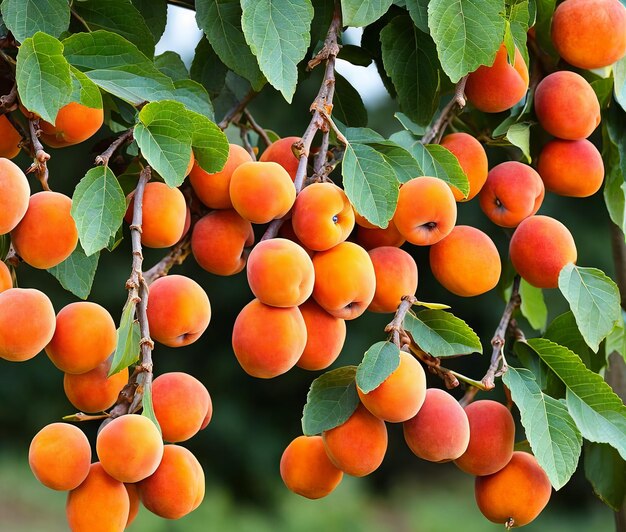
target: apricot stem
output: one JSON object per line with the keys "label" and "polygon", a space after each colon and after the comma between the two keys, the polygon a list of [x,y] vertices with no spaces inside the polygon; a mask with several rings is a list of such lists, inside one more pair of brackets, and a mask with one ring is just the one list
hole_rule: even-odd
{"label": "apricot stem", "polygon": [[166,276],[174,265],[181,265],[191,252],[191,229],[181,241],[171,248],[170,252],[151,268],[144,273],[144,278],[149,287],[157,278]]}
{"label": "apricot stem", "polygon": [[0,114],[4,114],[14,110],[17,108],[17,98],[18,92],[16,83],[14,83],[9,93],[0,97]]}
{"label": "apricot stem", "polygon": [[242,111],[251,129],[256,132],[263,141],[266,147],[269,147],[272,143],[264,128],[259,125],[254,118],[247,108]]}
{"label": "apricot stem", "polygon": [[34,119],[29,119],[29,128],[31,143],[31,155],[33,156],[34,160],[33,164],[27,169],[26,173],[36,172],[35,173],[44,190],[49,191],[48,178],[49,176],[47,166],[47,162],[50,158],[50,154],[46,153],[40,140],[39,139],[40,131],[38,118]]}
{"label": "apricot stem", "polygon": [[114,140],[106,150],[101,154],[97,156],[95,160],[95,164],[100,165],[108,166],[110,158],[112,157],[116,150],[126,143],[132,141],[133,137],[133,129],[128,129]]}
{"label": "apricot stem", "polygon": [[403,324],[405,316],[410,309],[418,300],[412,295],[403,295],[393,319],[384,329],[385,333],[390,333],[391,339],[398,348],[402,348],[401,341],[401,332],[403,329]]}
{"label": "apricot stem", "polygon": [[450,121],[454,118],[456,111],[463,109],[466,103],[464,93],[467,80],[467,75],[459,80],[455,88],[455,94],[442,110],[440,114],[431,127],[425,134],[421,140],[421,144],[428,144],[433,142],[438,143]]}
{"label": "apricot stem", "polygon": [[225,130],[232,122],[236,122],[239,118],[248,104],[256,97],[258,93],[254,90],[250,90],[244,97],[227,112],[223,119],[218,125],[221,130]]}

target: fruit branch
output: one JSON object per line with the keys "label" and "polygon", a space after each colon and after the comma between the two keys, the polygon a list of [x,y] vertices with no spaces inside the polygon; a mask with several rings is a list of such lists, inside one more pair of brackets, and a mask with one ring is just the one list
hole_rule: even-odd
{"label": "fruit branch", "polygon": [[244,97],[227,112],[223,119],[219,122],[218,126],[221,130],[225,130],[232,122],[238,121],[247,105],[258,95],[258,92],[251,90]]}
{"label": "fruit branch", "polygon": [[403,325],[406,314],[417,301],[416,296],[408,295],[403,296],[392,321],[385,327],[384,331],[390,334],[391,340],[398,348],[402,348],[404,342],[401,342],[401,337],[404,333]]}
{"label": "fruit branch", "polygon": [[421,144],[428,144],[433,142],[438,143],[441,139],[446,128],[455,115],[456,111],[464,108],[466,104],[465,93],[464,95],[467,79],[467,75],[459,80],[455,88],[455,92],[452,98],[443,109],[429,130],[425,134],[421,140]]}
{"label": "fruit branch", "polygon": [[179,242],[171,248],[170,252],[151,268],[145,272],[144,277],[146,284],[150,285],[158,278],[166,276],[171,268],[176,265],[181,265],[190,254],[191,252],[191,227],[186,236]]}
{"label": "fruit branch", "polygon": [[0,114],[5,114],[17,108],[17,95],[18,97],[17,85],[14,83],[9,93],[0,97]]}
{"label": "fruit branch", "polygon": [[49,191],[48,179],[49,175],[47,166],[47,162],[50,158],[50,156],[44,149],[39,137],[41,131],[39,127],[39,119],[31,119],[29,121],[29,130],[32,148],[31,153],[34,159],[33,164],[27,169],[26,173],[36,172],[35,173],[44,190]]}
{"label": "fruit branch", "polygon": [[264,143],[266,147],[269,147],[272,143],[264,128],[261,127],[256,121],[248,109],[247,108],[242,111],[246,119],[250,129],[257,133]]}
{"label": "fruit branch", "polygon": [[97,156],[95,160],[95,164],[100,165],[108,166],[110,158],[112,157],[116,150],[120,148],[124,144],[132,141],[133,137],[133,129],[128,129],[112,142],[108,148],[101,154]]}

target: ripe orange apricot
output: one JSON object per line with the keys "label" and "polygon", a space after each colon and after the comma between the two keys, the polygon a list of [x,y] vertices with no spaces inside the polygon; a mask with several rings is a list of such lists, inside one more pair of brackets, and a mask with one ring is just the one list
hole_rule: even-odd
{"label": "ripe orange apricot", "polygon": [[275,162],[281,165],[289,174],[294,181],[295,179],[299,162],[292,150],[292,145],[302,139],[296,136],[290,136],[278,140],[268,146],[259,159],[262,162]]}
{"label": "ripe orange apricot", "polygon": [[488,169],[488,159],[482,144],[472,136],[466,133],[461,132],[446,135],[442,140],[440,144],[452,152],[458,160],[469,181],[469,192],[467,198],[464,198],[462,193],[458,188],[451,186],[452,191],[457,202],[469,201],[478,194],[485,183],[487,179]]}
{"label": "ripe orange apricot", "polygon": [[456,226],[448,236],[431,247],[429,256],[431,269],[438,282],[448,290],[457,295],[465,297],[471,297],[482,294],[494,288],[498,283],[501,272],[501,260],[497,249],[490,237],[478,229],[470,226]]}
{"label": "ripe orange apricot", "polygon": [[404,237],[398,230],[392,218],[389,222],[388,226],[384,229],[376,227],[371,229],[358,225],[356,228],[356,242],[368,251],[378,247],[387,246],[400,247],[407,241]]}
{"label": "ripe orange apricot", "polygon": [[491,475],[477,477],[475,481],[475,493],[476,501],[480,510],[486,518],[495,523],[504,524],[508,523],[511,527],[521,527],[531,522],[538,516],[548,503],[552,490],[550,480],[533,455],[523,452],[515,451],[508,464],[502,469]]}
{"label": "ripe orange apricot", "polygon": [[376,288],[374,297],[367,309],[373,312],[382,313],[395,312],[403,295],[414,295],[418,284],[418,272],[416,263],[412,256],[397,247],[388,246],[373,249],[368,252],[373,264],[376,278]]}
{"label": "ripe orange apricot", "polygon": [[94,413],[103,411],[112,406],[117,400],[119,393],[128,381],[128,367],[109,377],[107,376],[111,366],[111,357],[110,357],[88,372],[80,374],[65,373],[63,383],[65,394],[74,407],[83,412]]}
{"label": "ripe orange apricot", "polygon": [[13,287],[13,282],[12,278],[11,273],[8,267],[4,262],[0,260],[0,293]]}
{"label": "ripe orange apricot", "polygon": [[134,521],[139,511],[140,499],[138,489],[136,484],[124,484],[127,491],[129,498],[129,513],[126,525],[126,529]]}
{"label": "ripe orange apricot", "polygon": [[475,71],[468,75],[465,91],[468,100],[480,111],[491,113],[501,112],[510,109],[524,97],[529,85],[529,76],[527,66],[519,50],[515,46],[515,55],[514,64],[509,64],[506,47],[502,43],[491,66],[481,66]]}
{"label": "ripe orange apricot", "polygon": [[100,128],[103,124],[104,117],[103,108],[99,109],[88,107],[76,102],[71,102],[60,109],[55,120],[54,125],[42,120],[40,123],[42,133],[41,137],[44,143],[55,148],[59,148],[77,144],[82,142],[93,136]]}
{"label": "ripe orange apricot", "polygon": [[304,249],[311,258],[315,255],[315,251],[312,250],[306,247],[300,240],[293,229],[292,223],[292,219],[285,219],[282,224],[278,232],[278,237],[285,238],[294,242]]}
{"label": "ripe orange apricot", "polygon": [[20,168],[14,163],[8,159],[4,158],[0,158],[0,235],[8,233],[14,229],[22,219],[26,213],[29,205],[30,193],[30,187],[27,178]]}
{"label": "ripe orange apricot", "polygon": [[335,361],[343,348],[346,336],[346,325],[344,320],[330,315],[311,298],[299,307],[305,323],[307,339],[304,350],[296,365],[301,368],[314,371],[324,369]]}
{"label": "ripe orange apricot", "polygon": [[286,448],[281,457],[280,464],[280,471],[281,477],[288,489],[297,494],[310,499],[318,499],[326,496],[334,490],[343,478],[343,472],[335,466],[327,456],[321,436],[298,436]]}
{"label": "ripe orange apricot", "polygon": [[0,116],[0,157],[10,159],[12,159],[18,155],[21,149],[19,144],[22,140],[22,137],[14,127],[6,116],[4,114]]}

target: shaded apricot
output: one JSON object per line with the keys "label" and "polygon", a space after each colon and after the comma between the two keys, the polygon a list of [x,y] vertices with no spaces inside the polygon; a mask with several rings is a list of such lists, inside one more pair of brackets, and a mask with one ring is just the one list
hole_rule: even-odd
{"label": "shaded apricot", "polygon": [[368,251],[374,248],[385,246],[401,247],[406,241],[404,237],[398,230],[393,220],[390,220],[388,226],[384,229],[375,227],[371,229],[357,225],[356,232],[356,242]]}
{"label": "shaded apricot", "polygon": [[5,157],[9,159],[12,159],[18,155],[21,149],[19,145],[23,138],[11,123],[7,117],[4,114],[0,116],[0,157]]}
{"label": "shaded apricot", "polygon": [[466,199],[458,188],[451,186],[452,191],[456,201],[459,202],[469,201],[479,193],[484,184],[487,179],[488,169],[488,159],[482,144],[472,136],[466,133],[461,132],[446,135],[442,140],[440,144],[453,153],[459,162],[460,166],[467,176],[469,184],[469,192]]}
{"label": "shaded apricot", "polygon": [[262,162],[275,162],[281,165],[288,173],[293,181],[295,178],[299,162],[292,150],[292,145],[302,139],[296,136],[291,136],[280,139],[274,142],[264,150],[259,160]]}
{"label": "shaded apricot", "polygon": [[209,404],[200,428],[200,430],[204,430],[209,424],[212,418],[213,412],[213,407],[211,399],[209,395]]}
{"label": "shaded apricot", "polygon": [[0,260],[0,293],[13,287],[13,282],[12,278],[11,273],[8,267],[4,262]]}
{"label": "shaded apricot", "polygon": [[355,224],[359,226],[368,229],[372,229],[377,228],[379,227],[369,222],[365,217],[360,214],[354,209],[353,209]]}
{"label": "shaded apricot", "polygon": [[308,248],[304,245],[295,233],[293,229],[292,223],[292,219],[285,219],[282,224],[278,232],[278,236],[292,241],[299,245],[300,247],[304,249],[311,258],[315,255],[315,251]]}
{"label": "shaded apricot", "polygon": [[388,313],[396,311],[403,295],[414,295],[418,285],[418,271],[414,258],[406,252],[396,247],[389,246],[376,248],[368,252],[373,264],[376,278],[376,286],[374,298],[368,307],[369,311],[380,313]]}
{"label": "shaded apricot", "polygon": [[127,491],[129,498],[129,513],[128,518],[126,524],[126,529],[134,521],[139,511],[140,503],[140,499],[138,489],[136,484],[129,483],[124,485]]}
{"label": "shaded apricot", "polygon": [[346,325],[344,320],[330,315],[311,298],[299,307],[306,326],[306,344],[303,352],[296,365],[301,368],[314,371],[324,369],[335,361],[343,348],[346,336]]}
{"label": "shaded apricot", "polygon": [[55,148],[60,148],[80,143],[92,137],[100,128],[103,124],[104,116],[103,109],[91,108],[76,102],[71,102],[60,109],[56,117],[54,125],[42,120],[40,123],[42,133],[41,137],[44,143]]}
{"label": "shaded apricot", "polygon": [[30,197],[30,187],[27,178],[20,168],[14,163],[8,159],[4,158],[0,158],[0,235],[8,233],[14,229],[22,219],[28,210]]}

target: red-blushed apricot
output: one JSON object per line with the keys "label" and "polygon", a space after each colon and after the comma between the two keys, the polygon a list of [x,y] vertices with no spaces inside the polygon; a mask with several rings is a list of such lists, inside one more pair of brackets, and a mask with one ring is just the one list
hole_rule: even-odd
{"label": "red-blushed apricot", "polygon": [[334,465],[327,455],[321,436],[298,436],[286,448],[281,457],[280,464],[280,475],[287,488],[294,493],[310,499],[318,499],[326,496],[334,490],[343,478],[343,472]]}
{"label": "red-blushed apricot", "polygon": [[404,237],[398,230],[393,220],[390,220],[386,229],[378,228],[372,228],[372,229],[360,226],[357,226],[356,231],[356,242],[368,251],[378,247],[387,246],[400,247],[407,241]]}
{"label": "red-blushed apricot", "polygon": [[103,124],[104,116],[103,109],[91,108],[76,102],[71,102],[60,109],[55,120],[54,125],[42,120],[40,123],[42,133],[41,137],[44,143],[55,148],[59,148],[77,144],[82,142],[93,136],[100,128]]}
{"label": "red-blushed apricot", "polygon": [[181,372],[173,372],[160,375],[153,381],[152,396],[154,411],[161,430],[163,439],[169,442],[178,442],[187,440],[199,431],[211,405],[211,401],[208,390],[199,380],[188,374]]}
{"label": "red-blushed apricot", "polygon": [[314,371],[324,369],[334,362],[339,355],[344,344],[346,336],[346,325],[344,320],[330,315],[311,298],[299,307],[305,322],[307,334],[306,344],[303,352],[296,365],[301,368]]}
{"label": "red-blushed apricot", "polygon": [[254,233],[251,223],[243,219],[235,210],[224,210],[222,211],[214,211],[206,215],[195,224],[192,234],[192,250],[195,260],[202,268],[211,273],[224,276],[233,275],[240,272],[245,267],[247,254],[246,247],[250,247],[254,242]]}
{"label": "red-blushed apricot", "polygon": [[458,188],[451,186],[452,191],[456,201],[459,202],[469,201],[479,193],[484,184],[487,179],[488,171],[488,159],[482,144],[472,136],[466,133],[461,132],[446,135],[442,140],[440,144],[454,154],[468,179],[469,185],[469,192],[467,198],[464,198],[462,193]]}
{"label": "red-blushed apricot", "polygon": [[97,462],[91,465],[86,479],[80,486],[69,492],[66,505],[66,515],[69,527],[72,532],[122,532],[125,528],[129,515],[130,503],[128,493],[123,483],[109,476],[100,463]]}
{"label": "red-blushed apricot", "polygon": [[214,209],[232,209],[232,204],[229,190],[231,177],[233,172],[237,167],[245,162],[251,162],[252,158],[246,149],[236,144],[230,144],[228,158],[224,167],[221,171],[211,174],[202,169],[196,161],[189,175],[190,182],[196,194],[202,203],[208,207]]}
{"label": "red-blushed apricot", "polygon": [[73,374],[65,373],[63,383],[65,394],[74,407],[83,412],[92,413],[103,411],[112,406],[117,400],[119,393],[128,381],[128,367],[109,377],[107,376],[111,366],[111,357],[110,357],[88,372],[80,374]]}
{"label": "red-blushed apricot", "polygon": [[30,197],[28,208],[25,215],[11,233],[12,242],[18,255],[30,266],[41,269],[47,269],[59,264],[71,255],[78,243],[78,233],[75,222],[70,213],[72,199],[60,193],[44,191],[35,194]]}
{"label": "red-blushed apricot", "polygon": [[448,235],[456,223],[457,213],[457,208],[454,196],[449,186],[442,180],[437,178],[424,176],[413,179],[402,185],[399,192],[397,207],[393,219],[398,230],[408,242],[417,245],[431,245]]}
{"label": "red-blushed apricot", "polygon": [[469,423],[470,436],[468,448],[460,457],[455,460],[455,464],[464,472],[478,476],[489,475],[502,469],[510,460],[513,452],[515,431],[515,424],[512,416],[508,409],[500,403],[490,400],[481,400],[470,403],[465,409]]}
{"label": "red-blushed apricot", "polygon": [[524,219],[536,213],[540,207],[544,198],[545,192],[543,181],[537,172],[529,166],[515,161],[509,161],[500,164],[491,169],[486,182],[480,193],[479,198],[481,208],[487,217],[494,223],[502,227],[515,227]]}
{"label": "red-blushed apricot", "polygon": [[601,154],[593,144],[585,139],[572,141],[555,139],[545,145],[540,154],[537,167],[546,189],[559,195],[575,197],[587,197],[600,190],[604,177],[604,166]]}
{"label": "red-blushed apricot", "polygon": [[0,158],[0,235],[8,233],[14,229],[23,218],[27,211],[29,206],[30,194],[30,187],[27,178],[20,168],[14,163],[8,159],[4,158]]}
{"label": "red-blushed apricot", "polygon": [[267,147],[260,157],[259,161],[264,162],[275,162],[281,165],[289,174],[292,180],[295,180],[299,161],[294,154],[292,150],[292,145],[302,139],[300,137],[293,136],[280,139]]}
{"label": "red-blushed apricot", "polygon": [[129,498],[129,513],[128,518],[126,524],[126,529],[134,521],[139,511],[140,503],[140,499],[138,489],[136,484],[129,483],[124,485],[127,491]]}
{"label": "red-blushed apricot", "polygon": [[55,366],[65,373],[79,374],[91,371],[107,359],[115,349],[117,341],[117,336],[115,323],[107,310],[98,304],[90,302],[78,302],[67,305],[59,312],[56,318],[56,328],[53,338],[46,347],[46,353]]}
{"label": "red-blushed apricot", "polygon": [[249,162],[239,165],[232,174],[229,189],[233,207],[244,219],[257,224],[263,224],[275,219],[280,218],[289,212],[295,201],[296,197],[295,187],[287,171],[279,163],[269,162]]}
{"label": "red-blushed apricot", "polygon": [[349,320],[357,318],[366,310],[374,297],[376,286],[376,276],[372,262],[367,252],[356,244],[349,242],[344,242],[326,251],[319,252],[312,258],[315,271],[315,282],[313,292],[313,297],[317,303],[329,313],[336,317]]}
{"label": "red-blushed apricot", "polygon": [[0,157],[12,159],[18,155],[21,149],[19,144],[22,140],[21,136],[5,115],[0,115]]}
{"label": "red-blushed apricot", "polygon": [[357,392],[362,403],[372,414],[383,420],[391,422],[403,422],[415,416],[420,409],[424,401],[426,393],[426,380],[425,373],[421,365],[411,354],[400,352],[400,362],[398,367],[376,388],[368,393],[364,393],[357,385]]}
{"label": "red-blushed apricot", "polygon": [[478,229],[470,226],[456,226],[448,236],[431,247],[429,256],[432,273],[441,285],[454,294],[465,297],[471,297],[482,294],[494,288],[498,283],[501,272],[501,260],[497,249],[490,237]]}
{"label": "red-blushed apricot", "polygon": [[8,267],[4,262],[0,260],[0,293],[13,287],[13,282],[12,278],[11,273]]}
{"label": "red-blushed apricot", "polygon": [[211,308],[209,299],[203,288],[196,282],[190,278],[179,275],[169,275],[160,278],[153,282],[150,288],[147,310],[147,314],[152,338],[162,344],[171,347],[179,347],[188,345],[196,341],[208,327],[211,317]]}
{"label": "red-blushed apricot", "polygon": [[196,457],[186,448],[175,445],[165,445],[163,454],[163,458],[155,472],[137,485],[142,503],[151,512],[161,517],[169,519],[179,519],[197,508],[204,498],[205,486],[204,472]]}
{"label": "red-blushed apricot", "polygon": [[308,299],[313,290],[315,274],[311,259],[304,249],[297,244],[289,240],[280,238],[273,238],[261,242],[255,246],[248,257],[247,270],[247,277],[250,288],[256,297],[264,304],[279,307],[287,307],[298,306]]}
{"label": "red-blushed apricot", "polygon": [[381,464],[386,453],[388,440],[387,431],[384,421],[371,414],[364,406],[359,405],[352,415],[342,425],[323,432],[322,436],[326,452],[332,463],[346,474],[358,477],[366,476],[376,470]]}
{"label": "red-blushed apricot", "polygon": [[558,138],[570,140],[578,140],[588,137],[596,128],[601,120],[599,103],[596,95],[590,84],[581,75],[568,71],[557,71],[545,77],[537,86],[534,98],[534,109],[540,124],[545,131]]}
{"label": "red-blushed apricot", "polygon": [[200,430],[204,430],[209,424],[212,418],[213,412],[213,407],[211,399],[209,395],[209,404],[200,428]]}
{"label": "red-blushed apricot", "polygon": [[331,183],[314,183],[303,189],[296,199],[292,214],[292,224],[294,231],[302,243],[308,248],[315,251],[321,251],[329,249],[346,240],[355,225],[354,212],[346,195],[342,189]]}
{"label": "red-blushed apricot", "polygon": [[440,389],[431,388],[426,391],[425,400],[417,415],[403,423],[404,438],[408,446],[414,454],[420,458],[434,462],[446,462],[459,458],[467,449],[470,437],[470,428],[468,418],[465,412],[458,402],[448,393]]}
{"label": "red-blushed apricot", "polygon": [[91,461],[91,449],[88,439],[80,429],[67,423],[53,423],[44,427],[36,434],[31,442],[29,450],[29,464],[34,475],[42,484],[51,489],[64,491],[71,490],[79,486],[85,479],[89,472]]}
{"label": "red-blushed apricot", "polygon": [[6,360],[15,362],[29,360],[39,353],[48,344],[54,333],[56,324],[55,313],[51,301],[43,292],[33,289],[10,288],[0,294],[0,357]]}
{"label": "red-blushed apricot", "polygon": [[533,455],[523,452],[515,451],[506,466],[494,474],[477,477],[475,481],[475,494],[477,505],[484,516],[492,522],[513,527],[523,526],[531,522],[538,516],[548,503],[552,490],[550,480]]}
{"label": "red-blushed apricot", "polygon": [[567,0],[558,5],[553,15],[551,30],[552,41],[557,51],[562,58],[573,66],[585,69],[592,69],[606,67],[621,59],[626,53],[626,8],[617,0]]}
{"label": "red-blushed apricot", "polygon": [[396,247],[389,246],[376,248],[368,252],[373,264],[376,278],[376,287],[374,297],[368,308],[372,312],[383,313],[395,312],[403,295],[414,295],[418,285],[418,271],[414,258],[406,252]]}
{"label": "red-blushed apricot", "polygon": [[519,50],[515,46],[515,56],[513,64],[509,64],[506,47],[502,43],[491,66],[481,66],[475,71],[469,74],[465,88],[465,94],[468,100],[480,111],[491,113],[501,112],[510,109],[524,97],[529,85],[529,76],[527,66]]}
{"label": "red-blushed apricot", "polygon": [[261,378],[270,378],[283,374],[293,367],[303,353],[307,338],[306,324],[298,307],[280,308],[263,304],[258,299],[254,299],[241,310],[234,323],[232,338],[232,346],[236,357],[243,369],[251,376]]}
{"label": "red-blushed apricot", "polygon": [[163,443],[160,432],[154,422],[145,416],[134,414],[127,414],[114,419],[103,427],[98,434],[96,442],[96,449],[99,460],[106,472],[114,478],[122,482],[131,483],[140,481],[154,473],[158,466],[163,455]]}
{"label": "red-blushed apricot", "polygon": [[534,286],[541,288],[557,288],[560,270],[568,263],[575,263],[577,259],[577,249],[573,238],[567,227],[560,222],[550,217],[535,215],[523,221],[515,231],[509,245],[509,254],[514,267],[521,277]]}

